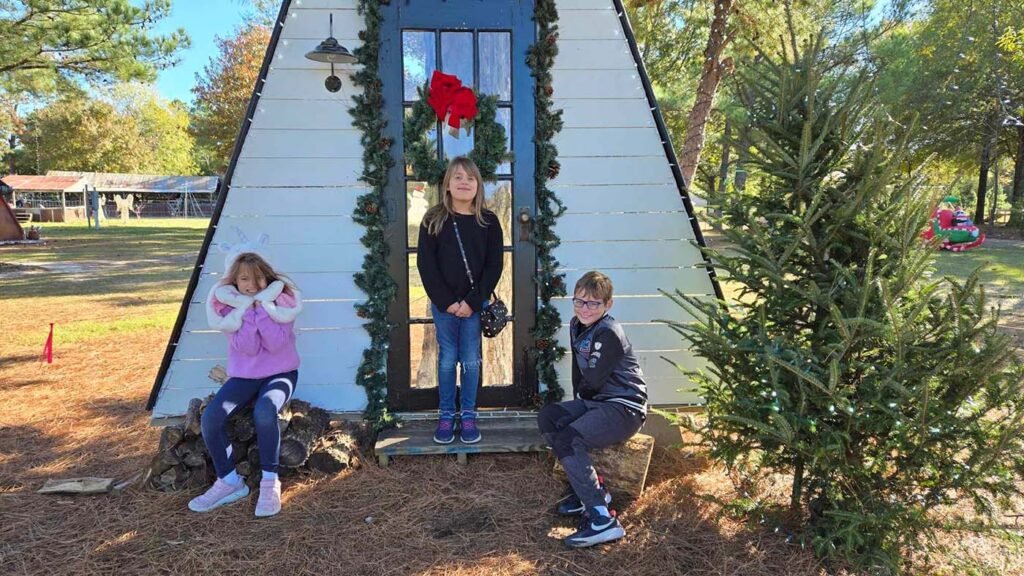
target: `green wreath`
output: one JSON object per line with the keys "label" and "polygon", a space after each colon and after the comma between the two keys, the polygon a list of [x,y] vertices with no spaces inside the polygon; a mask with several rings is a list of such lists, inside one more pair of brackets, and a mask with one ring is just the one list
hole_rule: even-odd
{"label": "green wreath", "polygon": [[[440,186],[449,162],[437,155],[436,141],[429,137],[429,130],[438,126],[438,118],[432,107],[428,103],[429,87],[428,83],[418,89],[419,99],[412,107],[411,115],[406,118],[403,125],[405,158],[411,169],[412,179]],[[474,134],[474,149],[467,155],[477,165],[484,181],[495,181],[498,167],[513,158],[507,148],[505,127],[496,121],[497,103],[496,96],[477,96],[477,114],[471,124]]]}

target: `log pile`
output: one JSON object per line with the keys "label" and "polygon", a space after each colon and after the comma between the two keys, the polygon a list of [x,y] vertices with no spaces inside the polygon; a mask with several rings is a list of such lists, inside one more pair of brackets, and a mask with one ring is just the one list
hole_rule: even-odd
{"label": "log pile", "polygon": [[[291,400],[284,408],[278,418],[278,424],[282,434],[279,456],[280,468],[279,473],[283,476],[314,472],[332,474],[360,466],[359,449],[363,431],[359,424],[343,423],[331,423],[328,412],[300,400]],[[214,468],[201,434],[201,420],[203,411],[213,395],[203,400],[196,398],[191,400],[182,424],[166,427],[162,430],[157,452],[151,462],[148,473],[148,486],[159,490],[168,491],[208,487],[215,479]],[[259,452],[251,406],[233,415],[227,424],[227,432],[232,445],[232,455],[236,470],[252,488],[259,484],[260,477]]]}

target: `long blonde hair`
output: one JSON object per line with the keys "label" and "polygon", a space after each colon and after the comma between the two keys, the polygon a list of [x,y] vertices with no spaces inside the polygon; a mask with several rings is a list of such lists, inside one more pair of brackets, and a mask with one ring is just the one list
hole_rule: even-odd
{"label": "long blonde hair", "polygon": [[459,156],[451,159],[441,184],[441,201],[429,209],[423,216],[423,223],[427,228],[428,233],[435,236],[439,234],[449,215],[454,215],[453,202],[449,186],[456,168],[461,167],[471,176],[475,178],[477,183],[477,191],[472,204],[473,213],[478,224],[483,227],[487,225],[483,215],[483,206],[485,193],[481,174],[475,163],[469,158],[465,156]]}
{"label": "long blonde hair", "polygon": [[238,255],[223,279],[223,283],[237,286],[237,279],[243,270],[247,271],[255,276],[263,278],[268,285],[277,280],[284,281],[288,293],[293,294],[296,287],[293,281],[285,275],[276,272],[265,259],[255,252],[245,252]]}

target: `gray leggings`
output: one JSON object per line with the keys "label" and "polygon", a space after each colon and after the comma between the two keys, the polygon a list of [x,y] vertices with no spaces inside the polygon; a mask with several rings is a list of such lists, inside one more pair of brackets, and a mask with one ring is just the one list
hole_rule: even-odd
{"label": "gray leggings", "polygon": [[606,504],[588,451],[620,443],[632,437],[641,427],[645,419],[644,414],[618,403],[577,399],[548,405],[538,413],[538,423],[541,433],[566,471],[570,483],[576,494],[588,509]]}

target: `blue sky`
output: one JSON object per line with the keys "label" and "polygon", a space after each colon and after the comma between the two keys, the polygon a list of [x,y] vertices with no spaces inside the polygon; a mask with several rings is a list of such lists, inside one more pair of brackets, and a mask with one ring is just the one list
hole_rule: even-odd
{"label": "blue sky", "polygon": [[195,74],[200,72],[216,52],[215,36],[227,37],[231,35],[243,21],[246,8],[237,0],[174,0],[170,16],[159,23],[156,29],[162,33],[167,33],[180,27],[185,29],[192,41],[191,47],[179,53],[180,62],[174,67],[160,72],[156,84],[160,94],[169,99],[179,99],[189,103],[192,99],[191,89],[195,82]]}

